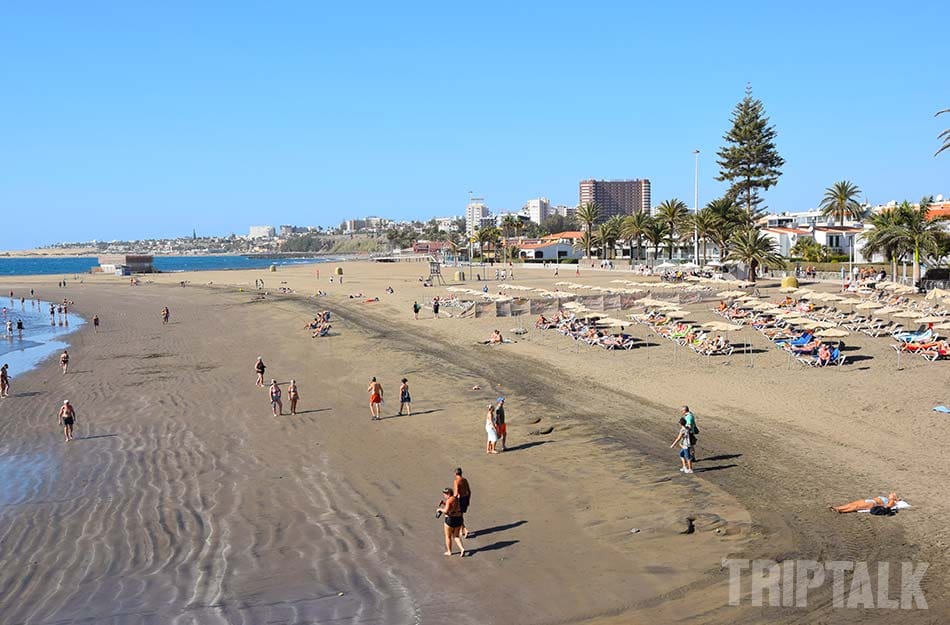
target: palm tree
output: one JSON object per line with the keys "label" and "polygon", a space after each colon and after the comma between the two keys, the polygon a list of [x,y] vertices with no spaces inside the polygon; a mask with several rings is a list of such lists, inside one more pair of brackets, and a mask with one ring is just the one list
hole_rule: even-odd
{"label": "palm tree", "polygon": [[708,210],[713,216],[713,224],[708,237],[719,247],[719,260],[723,261],[728,253],[729,241],[742,219],[741,211],[732,199],[726,197],[713,200],[707,204],[704,210]]}
{"label": "palm tree", "polygon": [[920,263],[921,253],[930,254],[936,253],[938,247],[939,235],[942,231],[942,226],[937,219],[928,219],[927,214],[933,199],[925,196],[915,208],[905,201],[897,208],[899,224],[885,240],[902,249],[913,252],[913,281],[916,286],[920,280]]}
{"label": "palm tree", "polygon": [[511,231],[517,227],[516,224],[521,221],[516,217],[510,214],[503,217],[501,223],[501,229],[503,237],[503,262],[507,263],[507,255],[508,241]]}
{"label": "palm tree", "polygon": [[812,238],[808,237],[800,237],[789,251],[790,255],[799,257],[808,262],[824,262],[828,260],[830,256],[830,251],[828,247],[820,244]]}
{"label": "palm tree", "polygon": [[586,256],[590,258],[590,245],[593,241],[592,228],[593,224],[598,221],[601,215],[599,206],[593,202],[588,202],[581,205],[575,213],[575,218],[585,225],[588,245],[586,249]]}
{"label": "palm tree", "polygon": [[881,253],[891,264],[891,274],[892,280],[897,274],[897,266],[906,254],[906,250],[900,248],[895,237],[895,233],[900,226],[901,214],[897,208],[887,208],[878,213],[872,213],[867,219],[867,224],[873,227],[864,235],[864,245],[863,254],[866,260],[870,261],[875,253]]}
{"label": "palm tree", "polygon": [[643,235],[645,239],[653,245],[653,261],[657,260],[660,246],[665,242],[668,236],[669,227],[667,223],[656,218],[652,218],[645,229]]}
{"label": "palm tree", "polygon": [[657,208],[656,213],[656,218],[666,224],[668,229],[667,235],[668,257],[671,261],[673,253],[674,240],[681,229],[684,221],[689,216],[689,210],[685,203],[675,198],[663,201]]}
{"label": "palm tree", "polygon": [[636,259],[640,261],[641,251],[641,243],[646,229],[652,220],[650,216],[642,211],[637,211],[631,215],[626,216],[623,220],[620,236],[630,242],[631,246],[630,264],[632,265],[634,260],[633,246],[633,242],[636,241]]}
{"label": "palm tree", "polygon": [[[939,134],[937,138],[942,140],[942,145],[937,151],[934,156],[938,155],[945,150],[950,149],[950,129],[946,129]],[[936,116],[945,113],[950,113],[950,109],[945,109],[938,112],[934,115]]]}
{"label": "palm tree", "polygon": [[756,270],[762,265],[784,265],[784,259],[777,253],[774,241],[756,228],[747,228],[736,231],[730,241],[731,250],[727,258],[745,264],[749,270],[749,280],[754,283],[756,279]]}
{"label": "palm tree", "polygon": [[596,242],[595,237],[587,232],[583,232],[581,237],[575,241],[574,248],[578,250],[586,250],[587,257],[589,257],[591,248]]}
{"label": "palm tree", "polygon": [[864,209],[857,200],[861,193],[860,189],[849,181],[840,181],[827,188],[820,206],[823,215],[831,218],[840,225],[844,225],[845,217],[856,221],[864,215]]}
{"label": "palm tree", "polygon": [[[490,226],[482,228],[477,232],[476,236],[482,249],[490,247],[494,251],[500,236],[498,228]],[[482,255],[484,261],[484,252]]]}
{"label": "palm tree", "polygon": [[706,259],[706,243],[712,236],[716,228],[718,217],[707,207],[690,216],[687,222],[688,226],[695,232],[701,246],[701,265],[705,265]]}
{"label": "palm tree", "polygon": [[622,218],[619,216],[614,216],[609,219],[598,227],[596,238],[602,249],[602,258],[607,259],[612,253],[614,245],[620,236]]}

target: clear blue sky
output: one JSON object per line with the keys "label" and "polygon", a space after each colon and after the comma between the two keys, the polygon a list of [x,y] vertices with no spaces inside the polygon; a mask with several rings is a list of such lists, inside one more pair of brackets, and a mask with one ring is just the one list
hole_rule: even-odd
{"label": "clear blue sky", "polygon": [[248,224],[337,224],[343,217],[376,214],[400,219],[462,213],[469,189],[484,197],[492,209],[517,209],[529,198],[544,195],[556,203],[576,204],[580,178],[651,178],[654,203],[674,196],[693,204],[693,149],[701,149],[700,203],[722,192],[714,159],[731,112],[749,81],[777,128],[786,173],[765,199],[771,211],[807,209],[819,201],[825,187],[842,178],[857,183],[872,203],[950,192],[950,153],[934,158],[938,132],[950,124],[950,117],[933,118],[935,110],[950,107],[950,60],[945,39],[950,3],[781,3],[564,3],[94,2],[6,3],[0,23],[0,248],[20,248],[53,241],[171,236],[192,233],[245,233]]}

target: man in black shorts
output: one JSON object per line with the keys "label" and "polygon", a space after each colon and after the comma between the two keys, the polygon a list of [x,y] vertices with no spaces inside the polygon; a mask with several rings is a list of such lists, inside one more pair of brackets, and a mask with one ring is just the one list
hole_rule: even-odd
{"label": "man in black shorts", "polygon": [[63,426],[64,432],[65,442],[73,441],[73,427],[78,419],[75,410],[68,400],[65,400],[58,416],[59,423]]}
{"label": "man in black shorts", "polygon": [[454,494],[458,499],[459,509],[463,517],[461,529],[462,537],[468,538],[468,531],[464,521],[464,515],[467,511],[469,507],[471,495],[471,491],[469,483],[467,479],[463,477],[463,473],[461,468],[456,468],[453,489]]}

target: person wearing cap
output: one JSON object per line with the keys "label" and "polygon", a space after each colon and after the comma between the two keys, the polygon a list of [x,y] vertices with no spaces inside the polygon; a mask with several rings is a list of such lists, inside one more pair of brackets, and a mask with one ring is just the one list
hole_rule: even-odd
{"label": "person wearing cap", "polygon": [[444,533],[446,550],[443,555],[449,556],[453,555],[452,548],[453,539],[460,551],[459,556],[464,558],[465,550],[462,542],[461,531],[464,521],[460,508],[458,497],[454,496],[452,488],[444,488],[442,492],[442,501],[437,511],[437,515],[441,514],[444,515]]}
{"label": "person wearing cap", "polygon": [[59,422],[64,428],[65,443],[73,440],[73,426],[78,420],[75,410],[68,400],[65,400],[59,412],[58,417]]}
{"label": "person wearing cap", "polygon": [[502,446],[502,452],[507,450],[506,442],[507,428],[505,418],[505,411],[504,407],[505,397],[498,397],[494,414],[495,429]]}

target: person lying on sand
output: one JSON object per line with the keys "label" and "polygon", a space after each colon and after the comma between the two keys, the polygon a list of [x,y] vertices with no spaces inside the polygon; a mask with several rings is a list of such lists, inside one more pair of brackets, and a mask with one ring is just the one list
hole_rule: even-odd
{"label": "person lying on sand", "polygon": [[352,294],[348,295],[349,299],[360,299],[364,297],[364,295],[360,292],[361,293]]}
{"label": "person lying on sand", "polygon": [[847,513],[856,512],[862,510],[869,510],[875,506],[882,506],[890,509],[896,506],[900,499],[895,492],[891,492],[886,497],[881,496],[855,501],[838,506],[829,506],[829,508],[837,513]]}

